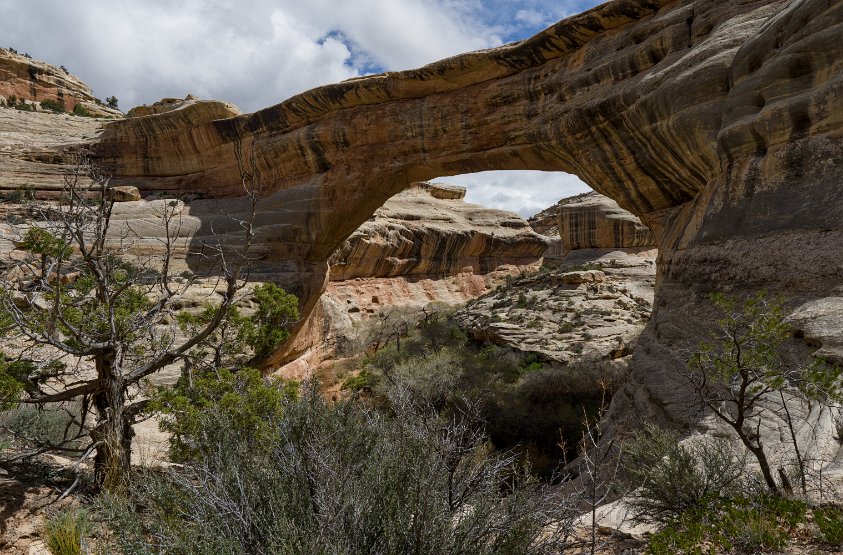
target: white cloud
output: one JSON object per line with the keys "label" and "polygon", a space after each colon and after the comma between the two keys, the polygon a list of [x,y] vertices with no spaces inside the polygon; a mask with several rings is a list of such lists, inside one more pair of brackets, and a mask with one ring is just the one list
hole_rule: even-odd
{"label": "white cloud", "polygon": [[536,10],[519,10],[515,15],[515,20],[534,26],[543,25],[546,21],[546,15]]}
{"label": "white cloud", "polygon": [[435,181],[465,186],[467,190],[466,201],[490,207],[513,211],[527,218],[554,204],[564,198],[592,190],[576,176],[560,172],[522,171],[491,171],[465,175],[440,178]]}
{"label": "white cloud", "polygon": [[108,2],[93,0],[59,3],[49,0],[30,0],[5,9],[0,24],[0,35],[7,44],[56,65],[62,64],[91,85],[98,97],[117,95],[123,109],[167,97],[181,97],[188,93],[231,101],[247,112],[272,105],[309,88],[358,76],[373,66],[390,70],[416,67],[457,53],[498,45],[502,39],[470,15],[472,5],[450,0],[256,0],[240,2],[221,0],[183,0],[175,3],[164,0],[115,0]]}

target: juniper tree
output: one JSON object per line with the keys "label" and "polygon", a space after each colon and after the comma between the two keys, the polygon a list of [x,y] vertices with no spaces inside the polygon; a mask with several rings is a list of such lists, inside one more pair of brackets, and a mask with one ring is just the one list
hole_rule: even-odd
{"label": "juniper tree", "polygon": [[761,434],[762,421],[775,415],[764,407],[781,403],[794,447],[804,489],[805,471],[791,417],[783,392],[791,390],[810,400],[826,403],[841,401],[841,368],[820,359],[813,359],[807,364],[794,363],[787,355],[786,343],[791,329],[784,319],[784,309],[781,302],[769,300],[763,292],[742,301],[719,294],[712,295],[713,302],[722,315],[712,333],[713,342],[699,344],[688,361],[688,371],[682,374],[682,379],[690,392],[691,405],[696,409],[709,410],[721,421],[731,428],[758,464],[767,488],[774,493],[780,492]]}
{"label": "juniper tree", "polygon": [[[28,229],[19,245],[29,255],[13,264],[3,281],[0,296],[0,324],[4,328],[0,364],[0,401],[6,408],[20,404],[42,407],[74,401],[77,408],[75,429],[90,436],[82,458],[95,452],[94,467],[97,483],[109,489],[122,486],[129,471],[133,426],[149,407],[138,386],[156,372],[207,352],[210,344],[231,339],[220,332],[234,320],[243,343],[241,352],[248,352],[247,344],[257,347],[259,356],[268,353],[285,337],[253,324],[235,310],[235,304],[249,277],[249,251],[254,235],[253,222],[258,194],[253,178],[244,173],[243,184],[252,206],[246,218],[238,221],[244,238],[236,245],[226,245],[218,236],[214,243],[202,245],[203,259],[213,265],[207,267],[219,280],[213,298],[209,297],[203,312],[187,325],[178,316],[180,302],[195,278],[171,276],[174,248],[179,232],[178,201],[158,201],[164,234],[160,241],[160,254],[143,260],[128,255],[135,237],[129,226],[117,226],[112,218],[114,209],[107,178],[81,163],[64,178],[61,202],[33,204],[27,211]],[[295,298],[268,286],[264,290],[267,304],[282,302],[285,320],[280,322],[277,307],[257,312],[258,321],[282,329],[289,320],[297,318]],[[43,451],[67,447],[62,443],[41,446]]]}

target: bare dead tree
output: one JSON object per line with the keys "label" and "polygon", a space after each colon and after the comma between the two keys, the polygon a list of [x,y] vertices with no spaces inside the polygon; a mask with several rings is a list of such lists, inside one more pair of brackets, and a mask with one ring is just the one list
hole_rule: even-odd
{"label": "bare dead tree", "polygon": [[[179,201],[161,201],[159,215],[164,234],[159,239],[160,253],[144,260],[127,256],[137,236],[130,227],[115,224],[114,205],[108,178],[80,157],[73,170],[64,176],[61,201],[29,207],[29,226],[20,244],[31,255],[19,263],[15,270],[1,279],[0,312],[5,330],[1,344],[7,357],[0,369],[6,387],[1,390],[6,402],[42,407],[78,400],[78,433],[88,432],[90,443],[80,449],[85,457],[95,449],[94,468],[97,484],[110,489],[122,487],[129,473],[133,426],[148,408],[138,386],[152,374],[181,361],[223,326],[239,294],[249,278],[249,250],[255,234],[253,224],[259,192],[254,176],[244,172],[241,182],[251,207],[245,217],[237,221],[244,239],[233,249],[216,236],[214,243],[203,245],[202,257],[215,267],[222,291],[203,324],[185,338],[174,324],[180,300],[194,280],[172,277],[172,262],[181,223]],[[63,445],[44,445],[43,452]]]}
{"label": "bare dead tree", "polygon": [[595,418],[584,416],[582,440],[579,446],[579,462],[576,466],[578,475],[575,495],[588,511],[589,551],[593,555],[600,547],[597,540],[598,532],[598,508],[608,502],[617,490],[621,468],[620,444],[613,438],[604,437],[606,422],[608,384],[602,384],[602,391],[601,405]]}

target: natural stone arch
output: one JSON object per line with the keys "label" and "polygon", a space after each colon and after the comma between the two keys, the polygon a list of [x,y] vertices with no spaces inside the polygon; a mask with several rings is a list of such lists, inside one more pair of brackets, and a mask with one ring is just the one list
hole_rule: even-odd
{"label": "natural stone arch", "polygon": [[[318,88],[256,113],[231,117],[206,103],[191,103],[178,111],[110,123],[94,148],[98,160],[114,175],[114,182],[156,190],[195,191],[215,198],[238,194],[243,171],[255,172],[275,193],[264,202],[262,215],[273,230],[267,261],[283,261],[306,278],[305,310],[314,303],[331,251],[384,201],[410,183],[434,177],[496,169],[558,170],[573,173],[641,218],[653,229],[660,251],[656,312],[636,356],[635,378],[661,401],[671,398],[661,372],[682,362],[673,345],[705,327],[708,311],[703,293],[719,288],[737,292],[761,287],[786,293],[796,304],[841,294],[843,247],[841,180],[843,176],[843,40],[843,2],[832,0],[617,0],[561,22],[523,43],[454,57],[416,70],[369,77]],[[841,344],[842,330],[822,340],[833,355]],[[679,314],[695,313],[695,322],[684,323]]]}

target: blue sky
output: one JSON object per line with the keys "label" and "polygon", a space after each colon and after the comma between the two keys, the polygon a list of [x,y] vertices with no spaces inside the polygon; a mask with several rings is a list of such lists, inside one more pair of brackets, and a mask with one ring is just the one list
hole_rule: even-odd
{"label": "blue sky", "polygon": [[[60,3],[53,0],[0,0],[0,39],[23,52],[56,65],[63,65],[90,85],[98,97],[117,96],[123,110],[166,97],[183,97],[187,94],[233,102],[246,112],[269,106],[312,87],[375,72],[414,68],[458,53],[495,46],[529,37],[556,21],[602,3],[592,0],[186,0],[175,2],[167,0],[81,0]],[[525,172],[512,175],[498,172],[448,181],[468,184],[470,201],[531,214],[567,195],[583,191],[585,186],[560,174]]]}

